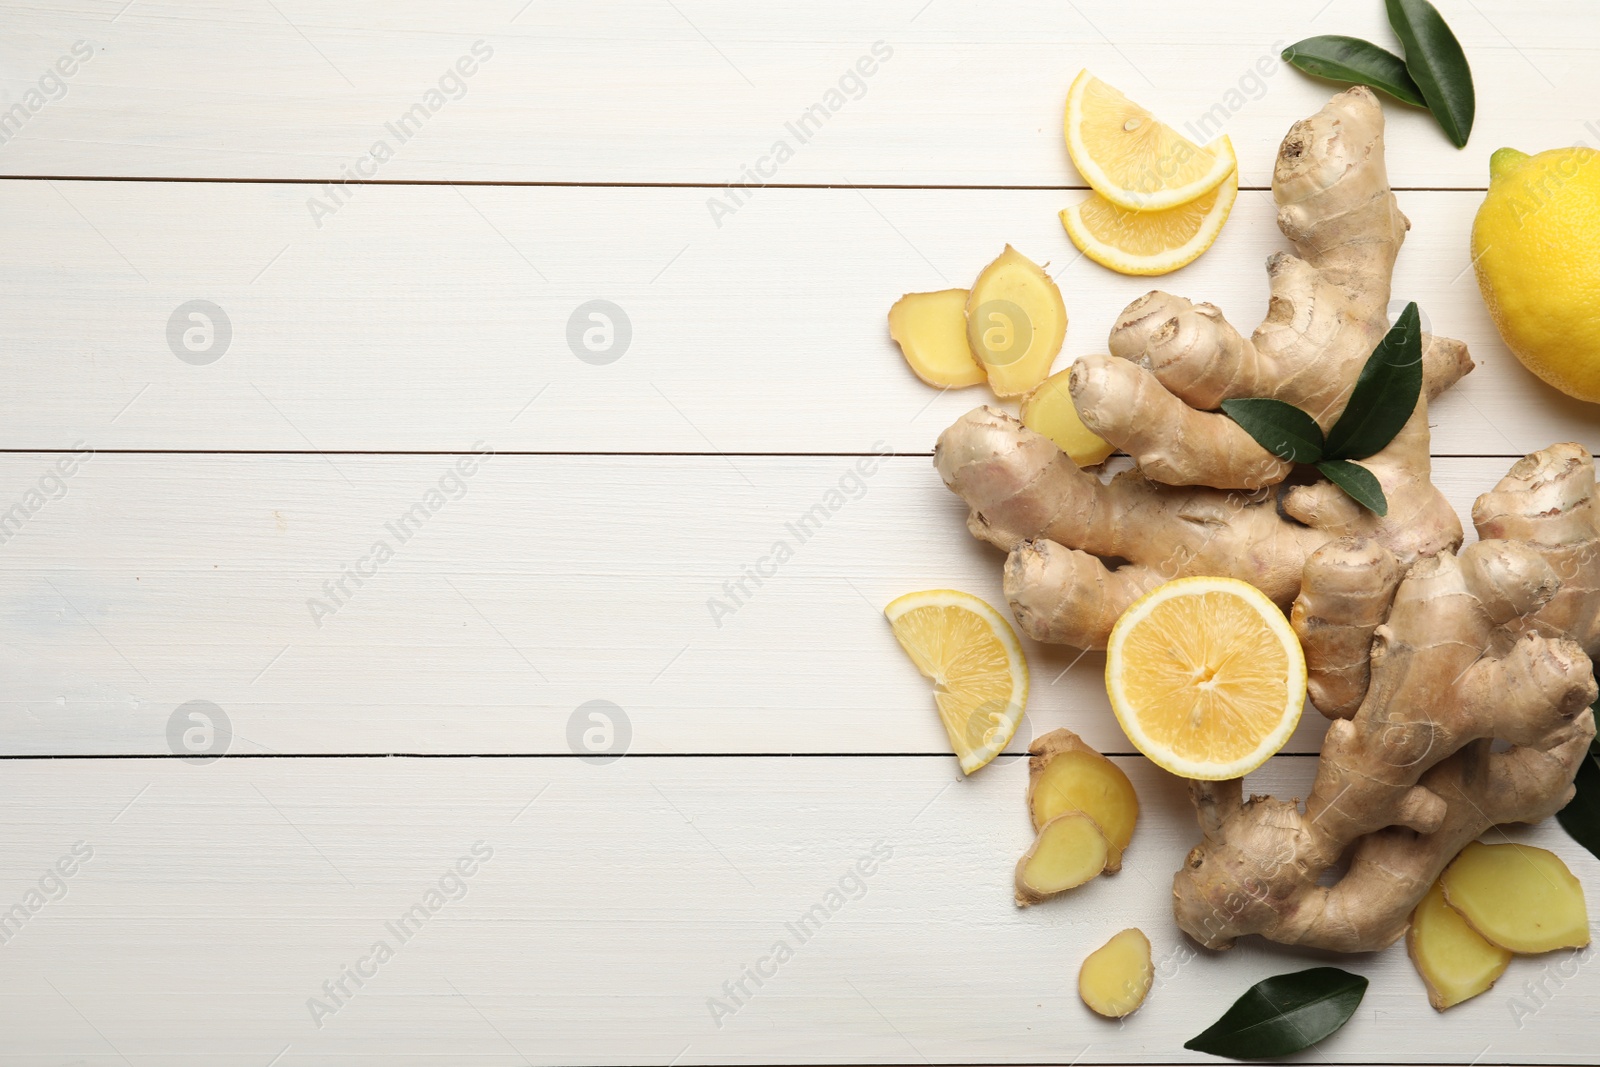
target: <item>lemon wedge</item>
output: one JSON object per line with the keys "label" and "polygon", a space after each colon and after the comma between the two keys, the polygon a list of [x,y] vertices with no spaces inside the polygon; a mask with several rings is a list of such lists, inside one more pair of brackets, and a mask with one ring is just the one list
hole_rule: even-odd
{"label": "lemon wedge", "polygon": [[1197,146],[1124,95],[1084,70],[1075,79],[1066,98],[1065,139],[1072,161],[1089,185],[1108,202],[1130,211],[1157,211],[1189,202],[1217,188],[1237,167],[1232,145],[1225,136],[1207,146]]}
{"label": "lemon wedge", "polygon": [[896,638],[921,673],[936,683],[934,701],[963,773],[972,774],[995,758],[1013,737],[1022,718],[1029,687],[1028,665],[1019,641],[1008,620],[980,598],[958,590],[940,589],[909,593],[894,600],[884,610]]}

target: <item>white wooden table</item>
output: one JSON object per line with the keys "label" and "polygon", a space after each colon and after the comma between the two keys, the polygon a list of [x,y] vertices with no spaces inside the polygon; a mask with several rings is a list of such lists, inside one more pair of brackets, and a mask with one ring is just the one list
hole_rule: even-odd
{"label": "white wooden table", "polygon": [[[5,365],[0,510],[23,504],[0,543],[0,918],[0,1063],[143,1065],[1159,1062],[1192,1059],[1181,1047],[1259,977],[1328,960],[1252,942],[1219,956],[1195,951],[1171,925],[1168,879],[1196,836],[1180,782],[1127,756],[1146,811],[1123,873],[1023,913],[1011,904],[1011,866],[1029,841],[1018,758],[960,778],[922,682],[894,645],[880,607],[909,588],[956,585],[1000,602],[997,555],[972,540],[928,462],[934,437],[983,391],[937,394],[911,377],[884,335],[883,313],[900,292],[965,284],[1006,242],[1056,266],[1072,319],[1063,360],[1100,348],[1115,312],[1148,286],[1077,259],[1055,216],[1082,188],[1058,133],[1066,84],[1085,65],[1175,122],[1232,136],[1246,189],[1215,248],[1164,284],[1255,323],[1265,310],[1264,256],[1281,245],[1266,187],[1277,141],[1332,91],[1278,64],[1282,44],[1322,31],[1388,39],[1380,4],[922,0],[767,5],[723,0],[362,0],[8,0],[0,3],[0,91],[24,111],[0,128],[0,343]],[[1600,448],[1600,414],[1534,382],[1498,342],[1468,270],[1467,235],[1494,149],[1600,141],[1600,14],[1582,1],[1444,0],[1476,71],[1480,116],[1468,149],[1453,151],[1424,114],[1390,107],[1389,170],[1413,225],[1394,290],[1471,347],[1480,368],[1436,407],[1436,477],[1463,512],[1522,453],[1565,438]],[[1493,992],[1439,1017],[1399,947],[1339,963],[1372,979],[1359,1015],[1305,1061],[1592,1062],[1600,973],[1584,959],[1517,959]],[[1068,724],[1108,752],[1129,752],[1104,703],[1100,657],[1029,646],[1035,686],[1026,735]],[[1128,924],[1151,933],[1161,975],[1148,1004],[1122,1026],[1092,1017],[1074,995],[1081,956]],[[707,606],[841,483],[849,499],[730,615]],[[1250,788],[1303,794],[1322,725],[1315,714]],[[1510,833],[1561,853],[1594,892],[1600,865],[1552,824]],[[620,307],[630,334],[568,345],[595,300]],[[789,127],[818,102],[834,111],[802,144]],[[724,192],[758,164],[769,187]],[[850,471],[872,452],[893,452],[857,483]],[[793,926],[815,904],[835,907],[806,931]]]}

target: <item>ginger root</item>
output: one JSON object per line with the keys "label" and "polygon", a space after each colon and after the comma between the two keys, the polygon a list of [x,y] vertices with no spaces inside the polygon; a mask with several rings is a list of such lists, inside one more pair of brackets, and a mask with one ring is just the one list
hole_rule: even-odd
{"label": "ginger root", "polygon": [[1025,907],[1085,883],[1105,870],[1110,849],[1105,837],[1092,818],[1080,811],[1069,811],[1056,816],[1044,825],[1033,844],[1017,864],[1015,876],[1015,896],[1018,906]]}
{"label": "ginger root", "polygon": [[1472,842],[1454,859],[1440,879],[1443,898],[1487,941],[1513,953],[1535,953],[1587,946],[1591,938],[1582,886],[1558,856],[1544,849],[1510,843],[1495,845]]}
{"label": "ginger root", "polygon": [[[1373,633],[1369,685],[1354,716],[1329,723],[1313,788],[1304,806],[1263,796],[1243,800],[1240,780],[1191,784],[1203,837],[1174,878],[1174,913],[1181,927],[1207,947],[1226,948],[1241,934],[1256,933],[1278,942],[1343,951],[1372,951],[1390,944],[1403,933],[1410,913],[1452,857],[1492,824],[1541,820],[1564,806],[1596,728],[1589,707],[1597,694],[1590,659],[1574,641],[1528,632],[1528,621],[1551,602],[1561,583],[1534,547],[1523,542],[1490,540],[1414,563],[1399,584],[1384,621]],[[1321,885],[1318,878],[1348,853],[1348,870],[1332,885]],[[1511,746],[1496,753],[1495,740]]]}
{"label": "ginger root", "polygon": [[1154,976],[1150,942],[1144,933],[1135,927],[1120,931],[1085,959],[1080,968],[1078,986],[1081,999],[1092,1010],[1105,1017],[1121,1018],[1137,1010],[1150,990]]}
{"label": "ginger root", "polygon": [[1007,245],[1001,255],[984,268],[971,288],[966,307],[968,343],[985,370],[992,390],[1000,397],[1020,396],[1040,384],[1048,375],[1065,338],[1068,316],[1058,287],[1040,266]]}
{"label": "ginger root", "polygon": [[1103,869],[1111,873],[1120,869],[1122,853],[1130,842],[1140,809],[1136,792],[1123,770],[1063,727],[1038,737],[1030,746],[1028,807],[1036,834],[1055,817],[1065,812],[1077,811],[1089,815],[1106,839],[1109,853]]}
{"label": "ginger root", "polygon": [[914,373],[927,384],[942,388],[958,388],[984,383],[986,372],[973,355],[967,341],[965,309],[969,293],[966,289],[948,289],[934,292],[905,294],[891,308],[888,315],[889,331]]}
{"label": "ginger root", "polygon": [[1431,1006],[1441,1011],[1487,991],[1505,970],[1512,956],[1511,952],[1484,939],[1445,899],[1441,885],[1437,881],[1415,908],[1407,934],[1408,953],[1425,985]]}
{"label": "ginger root", "polygon": [[1037,640],[1103,649],[1111,626],[1131,602],[1164,580],[1191,575],[1228,576],[1251,582],[1284,608],[1297,596],[1308,558],[1329,541],[1350,536],[1371,538],[1404,565],[1461,544],[1461,522],[1431,482],[1427,403],[1472,369],[1464,344],[1441,337],[1424,338],[1424,394],[1399,436],[1363,464],[1377,477],[1390,507],[1382,518],[1364,509],[1326,480],[1285,482],[1291,470],[1216,408],[1228,397],[1274,397],[1301,407],[1326,426],[1336,420],[1369,354],[1386,331],[1392,268],[1408,224],[1389,189],[1383,157],[1381,109],[1371,92],[1359,87],[1335,96],[1316,116],[1294,125],[1280,148],[1273,184],[1281,227],[1296,253],[1276,253],[1268,262],[1271,297],[1267,319],[1249,340],[1229,326],[1216,308],[1156,292],[1129,305],[1112,331],[1109,355],[1078,359],[1068,380],[1076,411],[1088,429],[1133,457],[1135,468],[1104,483],[1066,458],[1052,442],[994,408],[975,408],[943,433],[934,460],[946,485],[966,502],[971,533],[1010,554],[1004,570],[1005,593],[1024,631]]}

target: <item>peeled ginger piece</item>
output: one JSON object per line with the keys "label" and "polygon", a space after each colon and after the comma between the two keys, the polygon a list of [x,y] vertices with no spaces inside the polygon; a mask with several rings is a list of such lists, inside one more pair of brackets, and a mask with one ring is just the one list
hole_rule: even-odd
{"label": "peeled ginger piece", "polygon": [[1051,376],[1024,397],[1021,407],[1021,418],[1024,425],[1050,439],[1080,467],[1091,466],[1102,462],[1115,451],[1115,446],[1096,435],[1082,422],[1068,388],[1071,371],[1069,369]]}
{"label": "peeled ginger piece", "polygon": [[1007,244],[1002,254],[984,268],[970,290],[966,310],[969,347],[986,371],[991,388],[999,398],[1021,396],[1046,379],[1063,343],[1067,325],[1067,315],[1059,288],[1043,269]]}
{"label": "peeled ginger piece", "polygon": [[1106,944],[1089,955],[1080,967],[1079,984],[1080,997],[1090,1009],[1105,1017],[1120,1018],[1138,1009],[1153,984],[1153,972],[1150,941],[1138,928],[1128,928],[1114,935]]}
{"label": "peeled ginger piece", "polygon": [[1515,953],[1530,954],[1586,945],[1591,941],[1582,886],[1558,856],[1544,849],[1518,844],[1488,845],[1474,841],[1462,850],[1440,878],[1444,898],[1484,939]]}
{"label": "peeled ginger piece", "polygon": [[1031,847],[1018,862],[1015,878],[1016,904],[1025,907],[1089,881],[1105,869],[1110,848],[1100,829],[1090,817],[1079,811],[1070,811],[1057,816],[1044,825]]}
{"label": "peeled ginger piece", "polygon": [[1505,970],[1512,955],[1509,951],[1486,940],[1446,901],[1441,881],[1435,883],[1415,909],[1407,935],[1408,953],[1424,983],[1432,1006],[1441,1011],[1487,991]]}
{"label": "peeled ginger piece", "polygon": [[1139,812],[1138,797],[1124,771],[1068,730],[1060,727],[1037,738],[1030,747],[1029,781],[1027,804],[1036,833],[1055,817],[1067,811],[1081,811],[1089,816],[1106,837],[1108,848],[1106,871],[1119,871],[1122,852],[1130,842]]}
{"label": "peeled ginger piece", "polygon": [[967,340],[966,305],[969,294],[966,289],[949,289],[935,292],[905,294],[891,307],[888,317],[890,335],[897,343],[914,373],[927,384],[943,388],[958,388],[979,384],[986,380],[985,371],[972,354]]}

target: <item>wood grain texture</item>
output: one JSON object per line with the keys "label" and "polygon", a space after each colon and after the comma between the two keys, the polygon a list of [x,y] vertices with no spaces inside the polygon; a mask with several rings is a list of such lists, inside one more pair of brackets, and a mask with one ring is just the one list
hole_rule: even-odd
{"label": "wood grain texture", "polygon": [[[66,495],[45,505],[0,547],[0,602],[8,619],[0,645],[0,752],[33,754],[166,753],[174,711],[194,699],[219,704],[232,722],[234,753],[571,753],[568,723],[586,701],[608,700],[624,709],[634,753],[949,752],[925,682],[896,645],[880,611],[893,598],[916,588],[965,588],[1002,607],[1001,555],[966,534],[964,506],[942,486],[925,456],[891,458],[862,478],[858,458],[497,456],[466,478],[452,479],[457,457],[94,455],[65,480]],[[1027,643],[1034,683],[1019,751],[1032,734],[1067,724],[1105,751],[1131,751],[1105,703],[1102,655]],[[1509,459],[1438,459],[1435,477],[1461,514],[1507,470]],[[0,457],[0,504],[20,499],[49,473],[51,456]],[[1290,750],[1317,751],[1325,720],[1308,712]],[[425,519],[411,510],[442,484],[438,512]],[[346,578],[358,563],[372,577]]]}
{"label": "wood grain texture", "polygon": [[[0,906],[18,902],[77,841],[93,854],[4,944],[0,990],[12,1022],[0,1034],[0,1056],[13,1063],[143,1063],[297,1067],[328,1063],[513,1064],[1124,1062],[1190,1061],[1181,1046],[1257,979],[1321,961],[1255,941],[1215,955],[1183,943],[1169,918],[1170,876],[1197,836],[1181,784],[1139,760],[1122,760],[1142,798],[1141,820],[1122,871],[1023,912],[1011,903],[1012,866],[1029,841],[1021,760],[962,781],[950,759],[633,759],[600,768],[570,760],[230,760],[200,768],[174,761],[8,762],[3,784],[8,830]],[[1308,1057],[1314,1062],[1583,1062],[1591,1051],[1571,1037],[1586,1028],[1600,984],[1589,958],[1566,953],[1515,959],[1495,989],[1441,1016],[1432,1010],[1401,946],[1336,962],[1372,980],[1358,1015]],[[1149,933],[1161,977],[1143,1008],[1122,1025],[1093,1017],[1076,998],[1076,967],[1086,953],[1129,924]],[[389,928],[478,845],[493,853],[467,877],[446,882],[435,912],[396,935]],[[1600,865],[1552,824],[1511,835],[1555,850],[1592,886]],[[1310,761],[1280,759],[1250,778],[1250,788],[1292,794],[1309,786]],[[321,986],[367,959],[381,940],[393,951],[343,1004],[329,1001]],[[768,977],[736,1005],[722,986],[761,963]],[[816,904],[823,911],[803,942],[791,929]],[[312,1021],[312,996],[338,1009]],[[779,940],[793,951],[781,964],[770,956]],[[713,1016],[711,997],[734,1010]]]}
{"label": "wood grain texture", "polygon": [[[394,154],[375,171],[378,179],[728,183],[786,139],[795,153],[764,177],[779,183],[1081,186],[1059,134],[1065,91],[1079,68],[1088,67],[1200,141],[1226,132],[1240,153],[1245,184],[1266,185],[1274,148],[1290,124],[1317,109],[1333,88],[1289,70],[1276,59],[1284,45],[1317,33],[1349,33],[1398,49],[1379,3],[1328,6],[1321,0],[1272,5],[1233,0],[1168,11],[1110,1],[903,0],[865,5],[836,0],[783,9],[721,0],[625,0],[603,4],[529,4],[524,0],[366,0],[329,7],[306,0],[218,0],[200,6],[174,0],[11,0],[0,7],[7,29],[5,86],[15,102],[79,39],[93,43],[94,56],[0,148],[0,170],[12,174],[339,179],[383,139]],[[1446,11],[1471,60],[1481,108],[1470,144],[1457,153],[1421,109],[1391,108],[1390,172],[1401,186],[1483,188],[1489,153],[1505,144],[1544,147],[1597,139],[1584,125],[1600,114],[1550,102],[1595,100],[1600,30],[1583,0],[1523,4],[1512,0],[1477,0]],[[481,40],[493,56],[445,94],[407,142],[388,130]],[[879,41],[893,53],[870,76],[838,84]],[[787,126],[819,103],[831,110],[803,142]]]}
{"label": "wood grain texture", "polygon": [[[1373,980],[1361,1012],[1306,1060],[1580,1063],[1599,991],[1588,955],[1516,959],[1495,991],[1438,1016],[1401,950],[1337,960],[1249,942],[1224,955],[1199,954],[1171,924],[1168,880],[1196,836],[1180,783],[1137,758],[1119,758],[1141,791],[1142,821],[1123,872],[1026,912],[1011,904],[1011,868],[1029,840],[1018,754],[962,778],[920,678],[892,641],[880,608],[905,590],[950,584],[1000,603],[999,554],[973,541],[926,458],[938,431],[987,392],[937,393],[913,379],[885,335],[884,312],[903,291],[965,285],[1007,240],[1057,272],[1072,320],[1061,362],[1101,348],[1115,313],[1151,286],[1079,260],[1055,215],[1082,188],[1059,135],[1065,86],[1085,65],[1188,132],[1231,136],[1246,187],[1216,248],[1160,286],[1218,304],[1247,331],[1266,311],[1265,256],[1283,246],[1265,187],[1278,141],[1334,91],[1275,62],[1280,45],[1317,32],[1391,40],[1379,4],[1190,5],[919,0],[778,7],[718,0],[516,1],[0,0],[0,323],[6,379],[0,437],[0,753],[3,760],[4,849],[0,864],[0,1061],[189,1066],[1195,1061],[1181,1046],[1261,976],[1333,961]],[[1471,347],[1480,368],[1433,409],[1436,480],[1462,513],[1520,454],[1566,438],[1600,450],[1596,409],[1558,397],[1515,364],[1482,310],[1465,251],[1491,151],[1600,141],[1600,22],[1580,0],[1477,0],[1445,11],[1472,60],[1482,110],[1469,148],[1454,152],[1424,112],[1389,105],[1389,170],[1413,225],[1393,293]],[[1065,724],[1108,751],[1127,751],[1104,703],[1102,657],[1028,645],[1035,687],[1019,741]],[[1152,936],[1160,977],[1147,1007],[1121,1025],[1091,1017],[1074,994],[1078,960],[1133,923]],[[632,339],[616,361],[582,360],[568,339],[578,309],[600,299],[624,310]],[[1310,712],[1287,750],[1249,778],[1254,791],[1304,795],[1323,723]],[[215,362],[181,344],[189,301],[217,304],[231,336]],[[1509,833],[1559,852],[1592,887],[1598,866],[1553,823]],[[781,137],[794,149],[760,189],[724,192]],[[783,939],[794,952],[758,989],[728,990]],[[836,889],[840,906],[803,939],[789,927]],[[382,939],[394,953],[358,988],[345,977]],[[832,114],[804,143],[788,126],[818,102]],[[801,537],[793,527],[833,490],[845,501]],[[839,78],[884,42],[858,97]],[[780,539],[795,553],[754,584]],[[627,754],[596,762],[587,738]],[[64,468],[54,450],[93,450]]]}
{"label": "wood grain texture", "polygon": [[[188,449],[460,450],[481,438],[503,451],[867,452],[880,439],[902,452],[924,452],[959,413],[993,398],[983,386],[940,394],[914,378],[886,333],[886,310],[902,292],[966,285],[1007,241],[1056,271],[1071,319],[1060,364],[1103,347],[1114,317],[1153,281],[1119,276],[1077,256],[1055,214],[1072,192],[765,190],[719,229],[706,216],[703,190],[364,187],[318,230],[306,210],[306,186],[0,182],[10,227],[0,254],[0,330],[11,354],[0,447]],[[1395,281],[1396,309],[1415,299],[1434,328],[1467,341],[1480,367],[1434,407],[1436,453],[1519,455],[1565,438],[1600,447],[1600,408],[1564,398],[1526,372],[1505,349],[1484,309],[1469,265],[1467,235],[1479,198],[1475,194],[1408,192],[1400,199],[1413,224]],[[1269,193],[1243,193],[1217,246],[1193,265],[1154,283],[1219,305],[1246,333],[1266,314],[1265,257],[1284,246]],[[221,306],[233,333],[219,359],[198,367],[175,356],[168,328],[177,308],[199,298]],[[568,344],[569,319],[596,298],[620,305],[631,324],[631,341],[609,365],[584,362]]]}

